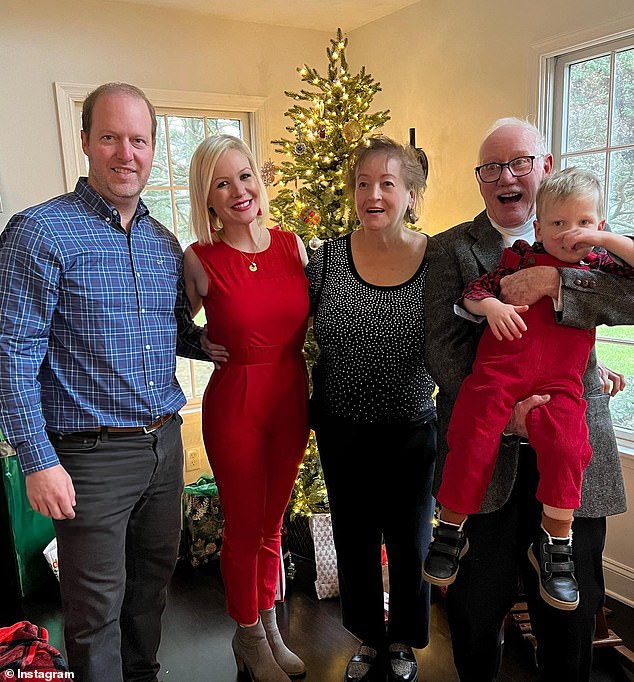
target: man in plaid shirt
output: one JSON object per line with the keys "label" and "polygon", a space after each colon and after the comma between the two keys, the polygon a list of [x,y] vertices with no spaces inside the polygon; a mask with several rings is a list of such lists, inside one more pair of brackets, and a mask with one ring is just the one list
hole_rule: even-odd
{"label": "man in plaid shirt", "polygon": [[154,110],[142,91],[128,84],[112,83],[97,88],[85,101],[82,118],[82,145],[90,163],[88,178],[80,178],[74,191],[14,215],[0,237],[0,427],[16,451],[26,478],[27,493],[34,510],[53,518],[57,535],[67,654],[76,679],[88,682],[155,681],[159,666],[156,659],[167,585],[174,568],[179,541],[183,454],[178,411],[187,402],[175,376],[175,353],[205,359],[199,345],[201,331],[192,322],[182,280],[182,252],[176,237],[150,216],[140,196],[151,172],[157,124]]}

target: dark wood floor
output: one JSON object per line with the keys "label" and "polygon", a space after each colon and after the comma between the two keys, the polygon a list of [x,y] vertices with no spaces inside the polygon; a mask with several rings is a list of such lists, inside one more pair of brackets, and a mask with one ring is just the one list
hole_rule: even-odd
{"label": "dark wood floor", "polygon": [[[168,604],[164,618],[163,638],[159,656],[162,666],[160,678],[165,682],[236,682],[236,670],[230,646],[235,625],[225,613],[224,594],[217,564],[195,570],[184,562],[180,562],[170,586]],[[305,682],[341,682],[347,660],[357,647],[357,641],[341,626],[337,599],[317,601],[312,584],[312,565],[297,560],[297,576],[288,586],[286,603],[278,605],[278,620],[286,641],[306,662],[308,670]],[[453,682],[458,680],[452,663],[450,639],[442,600],[438,598],[433,605],[431,643],[425,650],[417,652],[421,682]],[[498,682],[530,682],[537,680],[530,649],[512,628],[506,635],[504,662]],[[52,644],[63,650],[61,618],[57,591],[54,586],[49,592],[25,600],[23,604],[24,616],[33,622],[48,628]],[[592,682],[633,682],[634,675],[619,665],[613,653],[602,651],[596,657]],[[634,611],[610,599],[614,612],[607,625],[620,634],[630,648],[634,649]]]}

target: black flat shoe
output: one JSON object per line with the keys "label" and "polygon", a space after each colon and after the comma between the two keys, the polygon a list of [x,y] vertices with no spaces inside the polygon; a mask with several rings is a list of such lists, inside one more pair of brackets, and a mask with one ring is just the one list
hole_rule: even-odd
{"label": "black flat shoe", "polygon": [[394,643],[389,646],[388,657],[389,657],[388,676],[388,682],[418,682],[418,677],[417,662],[411,647],[402,643]]}
{"label": "black flat shoe", "polygon": [[385,675],[384,660],[376,649],[362,642],[356,654],[352,656],[347,665],[344,682],[385,682]]}
{"label": "black flat shoe", "polygon": [[531,545],[528,550],[528,557],[539,577],[540,583],[539,588],[542,599],[552,607],[562,610],[575,610],[579,603],[578,585],[574,573],[575,568],[572,556],[572,539],[560,540],[550,538],[542,528],[539,534],[538,542]]}
{"label": "black flat shoe", "polygon": [[438,525],[433,528],[433,539],[429,547],[429,551],[424,563],[423,578],[428,582],[440,586],[447,586],[452,584],[455,580],[458,572],[460,559],[467,553],[469,545],[464,532],[454,525],[439,520]]}

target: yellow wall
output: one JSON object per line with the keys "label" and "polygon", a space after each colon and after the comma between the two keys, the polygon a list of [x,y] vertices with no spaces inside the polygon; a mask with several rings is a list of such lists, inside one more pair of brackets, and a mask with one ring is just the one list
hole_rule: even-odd
{"label": "yellow wall", "polygon": [[375,99],[378,108],[391,108],[392,119],[386,126],[386,133],[407,142],[409,127],[416,127],[418,145],[426,149],[430,162],[430,177],[421,224],[427,232],[434,233],[473,217],[482,207],[473,172],[480,140],[489,123],[502,116],[526,116],[534,110],[536,95],[534,83],[536,45],[562,35],[585,31],[601,36],[613,30],[609,24],[617,20],[634,26],[634,10],[631,0],[608,0],[600,3],[593,0],[533,0],[522,7],[495,0],[444,0],[440,2],[422,1],[351,33],[349,56],[352,64],[366,64],[370,72],[382,82],[383,90]]}
{"label": "yellow wall", "polygon": [[0,215],[0,229],[17,210],[64,192],[59,136],[53,86],[54,81],[93,84],[116,80],[127,81],[145,88],[223,93],[267,97],[270,137],[284,135],[284,114],[289,102],[282,91],[298,86],[297,66],[323,61],[330,34],[314,31],[272,27],[219,20],[209,16],[98,0],[0,0],[0,191],[4,204],[4,213]]}

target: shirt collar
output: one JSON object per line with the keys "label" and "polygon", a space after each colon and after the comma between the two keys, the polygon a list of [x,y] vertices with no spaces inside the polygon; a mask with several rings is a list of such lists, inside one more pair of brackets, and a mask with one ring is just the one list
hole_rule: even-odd
{"label": "shirt collar", "polygon": [[[80,177],[76,183],[75,194],[101,216],[107,223],[112,224],[120,225],[120,217],[119,212],[108,203],[93,187],[89,185],[86,177]],[[140,197],[135,213],[135,219],[149,214],[149,210]]]}
{"label": "shirt collar", "polygon": [[533,243],[535,237],[534,228],[534,221],[537,216],[534,215],[524,224],[517,227],[507,228],[501,226],[491,219],[487,212],[487,216],[492,226],[501,234],[505,246],[510,246],[518,239],[522,239],[530,244]]}

